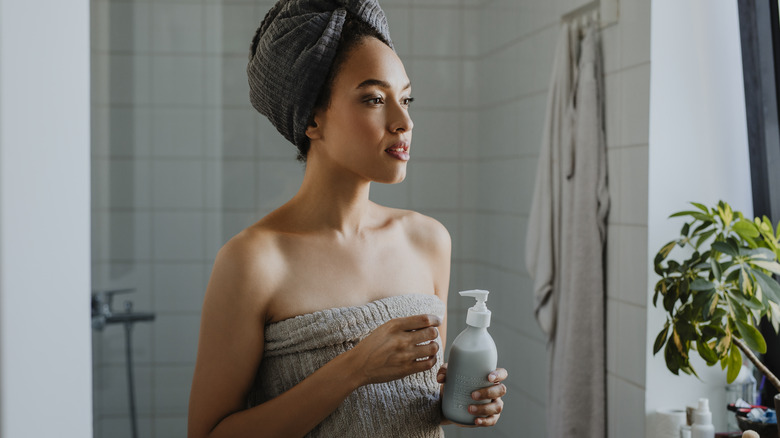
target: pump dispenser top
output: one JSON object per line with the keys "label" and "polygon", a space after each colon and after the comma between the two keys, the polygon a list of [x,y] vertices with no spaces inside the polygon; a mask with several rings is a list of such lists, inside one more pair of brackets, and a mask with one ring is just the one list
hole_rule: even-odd
{"label": "pump dispenser top", "polygon": [[487,308],[486,303],[489,291],[476,289],[474,290],[462,291],[458,293],[462,296],[467,296],[475,298],[477,302],[474,306],[468,309],[466,322],[469,326],[478,327],[490,327],[491,311]]}

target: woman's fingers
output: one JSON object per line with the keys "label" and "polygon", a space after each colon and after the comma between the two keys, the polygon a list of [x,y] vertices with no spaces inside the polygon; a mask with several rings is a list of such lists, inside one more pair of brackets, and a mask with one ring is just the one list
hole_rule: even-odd
{"label": "woman's fingers", "polygon": [[505,395],[507,391],[506,385],[499,383],[494,385],[474,391],[471,395],[472,399],[477,400],[491,400],[496,399]]}
{"label": "woman's fingers", "polygon": [[499,398],[492,401],[494,402],[483,404],[469,405],[468,409],[470,414],[480,417],[485,417],[490,416],[497,415],[501,413],[503,409],[503,400]]}
{"label": "woman's fingers", "polygon": [[491,382],[495,383],[500,382],[504,380],[508,377],[508,373],[506,369],[502,368],[499,368],[489,374],[488,379]]}
{"label": "woman's fingers", "polygon": [[420,330],[429,327],[436,327],[440,325],[442,321],[438,316],[429,314],[422,314],[393,320],[397,328],[404,331]]}
{"label": "woman's fingers", "polygon": [[441,384],[445,383],[446,379],[447,369],[447,363],[444,363],[439,369],[437,373],[437,382]]}

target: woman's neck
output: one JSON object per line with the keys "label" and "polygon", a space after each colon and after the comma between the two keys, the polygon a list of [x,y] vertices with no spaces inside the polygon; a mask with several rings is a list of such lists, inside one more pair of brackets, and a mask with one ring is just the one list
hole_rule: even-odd
{"label": "woman's neck", "polygon": [[345,237],[349,237],[360,234],[368,222],[371,204],[369,198],[370,182],[342,172],[327,172],[316,167],[308,167],[305,173],[301,188],[288,204],[297,211],[297,216],[300,220],[299,224],[306,229],[315,229],[332,230]]}

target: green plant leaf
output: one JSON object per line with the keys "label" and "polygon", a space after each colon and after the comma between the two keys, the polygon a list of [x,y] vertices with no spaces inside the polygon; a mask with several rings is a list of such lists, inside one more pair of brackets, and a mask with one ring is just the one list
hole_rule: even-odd
{"label": "green plant leaf", "polygon": [[702,243],[711,237],[716,231],[717,230],[713,229],[705,232],[701,234],[697,241],[695,245],[696,248],[700,247]]}
{"label": "green plant leaf", "polygon": [[[693,215],[702,215],[702,213],[701,212],[688,210],[689,211],[682,211],[676,212],[670,215],[669,218],[679,217],[684,216],[691,216],[696,217]],[[709,217],[706,218],[709,220]]]}
{"label": "green plant leaf", "polygon": [[706,342],[697,341],[697,350],[700,356],[704,359],[708,366],[711,366],[718,362],[718,357],[714,351],[710,348]]}
{"label": "green plant leaf", "polygon": [[745,342],[747,346],[753,350],[763,354],[766,353],[766,343],[762,335],[756,328],[749,324],[738,319],[736,322],[738,330],[742,338]]}
{"label": "green plant leaf", "polygon": [[702,278],[696,278],[690,285],[690,289],[697,291],[714,290],[715,288],[714,283],[708,281]]}
{"label": "green plant leaf", "polygon": [[708,208],[704,205],[700,203],[692,202],[691,203],[691,204],[702,210],[704,213],[709,214],[710,212]]}
{"label": "green plant leaf", "polygon": [[664,352],[665,361],[669,370],[675,375],[679,375],[679,366],[677,358],[678,353],[672,342],[667,342]]}
{"label": "green plant leaf", "polygon": [[714,259],[710,259],[710,263],[712,272],[715,279],[719,281],[720,281],[721,277],[721,271],[720,264]]}
{"label": "green plant leaf", "polygon": [[762,272],[758,270],[752,270],[752,274],[753,274],[762,291],[768,298],[776,303],[780,304],[780,285],[772,278]]}
{"label": "green plant leaf", "polygon": [[[656,257],[656,263],[659,263],[666,258],[677,243],[677,240],[666,243],[661,249],[660,249],[657,256]],[[660,255],[660,261],[658,258]]]}
{"label": "green plant leaf", "polygon": [[751,263],[759,267],[776,274],[780,275],[780,263],[772,261],[756,260],[752,260]]}
{"label": "green plant leaf", "polygon": [[750,256],[751,261],[776,261],[776,256],[774,252],[766,248],[759,247],[757,248],[753,248],[745,251],[746,254]]}
{"label": "green plant leaf", "polygon": [[659,333],[654,343],[653,354],[654,355],[661,349],[666,341],[668,333],[669,325],[669,321],[664,325],[664,329]]}
{"label": "green plant leaf", "polygon": [[715,289],[709,289],[700,291],[695,294],[692,302],[692,306],[699,311],[702,317],[702,320],[709,320],[711,312],[711,306],[713,299],[716,295]]}
{"label": "green plant leaf", "polygon": [[732,225],[732,229],[739,235],[744,239],[749,240],[753,238],[758,237],[760,234],[755,224],[751,222],[744,219],[741,219]]}
{"label": "green plant leaf", "polygon": [[732,383],[736,378],[741,368],[742,362],[742,357],[736,345],[732,344],[730,350],[728,361],[727,383]]}
{"label": "green plant leaf", "polygon": [[721,253],[729,255],[733,257],[737,257],[739,255],[738,251],[733,247],[725,242],[721,241],[717,241],[712,244],[712,248],[717,251]]}

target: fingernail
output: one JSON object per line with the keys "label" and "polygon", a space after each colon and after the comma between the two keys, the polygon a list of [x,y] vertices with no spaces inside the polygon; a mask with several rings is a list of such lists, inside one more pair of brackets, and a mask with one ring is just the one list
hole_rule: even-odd
{"label": "fingernail", "polygon": [[468,409],[470,413],[476,413],[477,408],[475,407],[477,406],[470,405]]}
{"label": "fingernail", "polygon": [[497,377],[498,376],[494,373],[491,373],[489,376],[489,381],[494,382]]}
{"label": "fingernail", "polygon": [[478,400],[479,400],[479,393],[476,391],[471,394],[471,395],[473,399]]}

